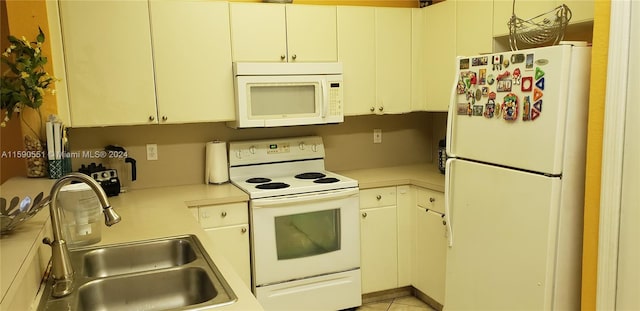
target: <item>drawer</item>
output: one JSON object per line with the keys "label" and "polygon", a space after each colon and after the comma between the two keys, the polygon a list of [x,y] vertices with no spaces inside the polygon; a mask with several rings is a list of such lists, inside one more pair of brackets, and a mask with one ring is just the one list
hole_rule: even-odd
{"label": "drawer", "polygon": [[417,191],[417,205],[423,208],[435,211],[443,214],[445,213],[444,206],[444,194],[441,192],[426,189],[418,188]]}
{"label": "drawer", "polygon": [[360,209],[364,209],[369,208],[396,205],[396,187],[385,187],[381,188],[367,189],[360,191]]}
{"label": "drawer", "polygon": [[199,221],[202,228],[214,228],[223,226],[243,224],[248,223],[248,204],[244,201],[239,203],[224,204],[199,207]]}

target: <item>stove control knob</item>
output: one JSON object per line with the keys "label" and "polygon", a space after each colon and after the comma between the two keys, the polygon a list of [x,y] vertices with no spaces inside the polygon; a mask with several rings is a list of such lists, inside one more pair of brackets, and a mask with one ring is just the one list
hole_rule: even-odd
{"label": "stove control knob", "polygon": [[305,148],[305,144],[304,142],[300,142],[299,144],[299,148],[300,150],[304,150]]}

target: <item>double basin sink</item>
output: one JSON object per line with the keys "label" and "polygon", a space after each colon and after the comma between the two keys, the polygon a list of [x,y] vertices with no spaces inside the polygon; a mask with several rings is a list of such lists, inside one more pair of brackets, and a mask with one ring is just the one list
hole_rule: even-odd
{"label": "double basin sink", "polygon": [[60,298],[52,298],[51,293],[53,283],[50,278],[47,283],[37,310],[202,310],[234,303],[237,298],[196,237],[191,235],[161,239],[71,250],[70,255],[75,272],[74,290],[70,295]]}

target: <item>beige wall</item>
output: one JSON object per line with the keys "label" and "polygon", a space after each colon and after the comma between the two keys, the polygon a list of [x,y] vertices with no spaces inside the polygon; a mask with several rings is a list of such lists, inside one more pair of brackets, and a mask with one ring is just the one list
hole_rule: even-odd
{"label": "beige wall", "polygon": [[[400,115],[346,117],[344,123],[335,125],[285,127],[281,128],[231,129],[223,123],[190,124],[180,125],[154,125],[98,128],[82,128],[70,129],[69,136],[72,152],[99,150],[110,144],[122,145],[137,162],[138,172],[138,179],[131,188],[139,188],[202,183],[204,178],[204,166],[205,142],[213,140],[227,141],[311,135],[323,136],[326,150],[326,168],[333,171],[432,162],[437,152],[437,141],[444,137],[444,128],[446,124],[446,113],[412,113]],[[158,144],[158,161],[146,161],[146,144]],[[80,157],[72,159],[74,171],[82,165],[93,162],[100,163],[98,159]],[[373,128],[382,129],[383,139],[381,144],[372,144]]]}

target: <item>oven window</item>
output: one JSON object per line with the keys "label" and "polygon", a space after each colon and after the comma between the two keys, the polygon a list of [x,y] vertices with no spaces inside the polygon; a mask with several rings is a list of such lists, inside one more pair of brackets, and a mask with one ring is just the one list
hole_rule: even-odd
{"label": "oven window", "polygon": [[283,216],[275,217],[276,244],[278,260],[292,259],[318,255],[335,251],[340,249],[340,209],[333,209]]}
{"label": "oven window", "polygon": [[316,114],[316,85],[312,84],[294,84],[286,85],[280,84],[278,85],[250,85],[250,91],[251,115],[256,116],[283,115],[291,115],[312,114]]}

